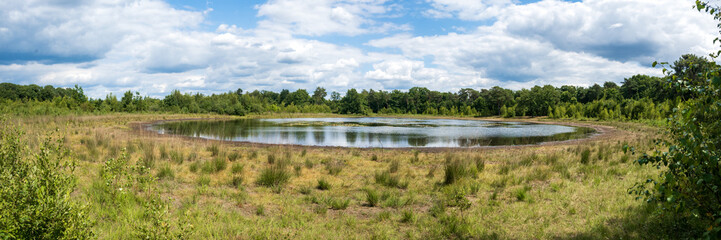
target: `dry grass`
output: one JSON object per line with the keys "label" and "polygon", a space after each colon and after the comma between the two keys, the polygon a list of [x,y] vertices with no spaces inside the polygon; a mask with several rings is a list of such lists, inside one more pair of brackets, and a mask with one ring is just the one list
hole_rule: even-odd
{"label": "dry grass", "polygon": [[[657,173],[655,169],[641,168],[632,164],[634,156],[625,155],[620,148],[625,144],[633,145],[642,151],[649,149],[658,129],[635,123],[599,123],[613,126],[624,133],[597,139],[576,147],[573,143],[525,147],[430,151],[257,146],[211,142],[203,140],[162,136],[134,130],[131,123],[170,119],[219,116],[185,115],[117,115],[18,118],[9,120],[25,129],[32,145],[49,130],[58,129],[78,162],[79,189],[75,197],[89,202],[96,223],[94,230],[100,238],[128,238],[133,230],[132,223],[141,218],[142,201],[132,201],[118,210],[110,210],[92,196],[102,162],[124,151],[128,153],[132,164],[141,161],[159,180],[155,182],[159,195],[168,200],[170,221],[174,223],[185,222],[192,224],[191,238],[293,238],[312,239],[340,236],[351,238],[503,238],[516,239],[543,238],[645,238],[665,233],[654,228],[642,227],[655,221],[650,211],[626,192],[635,182]],[[286,184],[274,185],[256,184],[262,173],[282,163],[290,178]],[[457,171],[450,181],[443,172]],[[399,184],[378,183],[394,178]]]}

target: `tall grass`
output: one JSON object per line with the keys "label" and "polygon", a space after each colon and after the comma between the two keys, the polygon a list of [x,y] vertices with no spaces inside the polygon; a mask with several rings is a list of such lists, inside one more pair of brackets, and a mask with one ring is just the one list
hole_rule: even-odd
{"label": "tall grass", "polygon": [[477,170],[473,167],[466,161],[452,157],[447,157],[444,166],[444,179],[443,184],[448,185],[452,184],[464,177],[473,176],[477,173]]}
{"label": "tall grass", "polygon": [[393,187],[403,189],[407,188],[409,184],[408,181],[402,181],[398,175],[392,174],[388,171],[380,171],[382,172],[377,172],[374,177],[377,184],[381,184],[381,185],[389,187]]}
{"label": "tall grass", "polygon": [[157,178],[162,180],[165,179],[170,179],[170,180],[174,179],[175,175],[174,171],[173,170],[168,164],[161,166],[158,170],[157,175],[156,173]]}
{"label": "tall grass", "polygon": [[259,177],[256,182],[258,185],[268,187],[281,187],[285,185],[289,180],[292,174],[287,170],[287,166],[284,164],[274,164],[269,166],[262,170]]}
{"label": "tall grass", "polygon": [[331,185],[326,179],[322,178],[318,180],[317,186],[316,188],[320,190],[327,190],[331,189]]}

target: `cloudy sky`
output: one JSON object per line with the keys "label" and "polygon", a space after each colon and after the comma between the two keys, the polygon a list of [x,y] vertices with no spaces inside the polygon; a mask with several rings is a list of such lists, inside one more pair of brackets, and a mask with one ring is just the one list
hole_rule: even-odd
{"label": "cloudy sky", "polygon": [[672,61],[685,53],[704,55],[714,50],[712,40],[718,33],[712,18],[693,9],[693,0],[587,0],[581,1],[537,0],[194,0],[2,0],[0,4],[0,82],[62,86],[80,85],[93,98],[130,90],[157,97],[166,95],[175,88],[185,92],[218,93],[241,88],[245,90],[313,89],[320,85],[331,91],[344,92],[347,88],[402,89],[419,86],[441,91],[456,91],[461,88],[487,88],[495,86],[517,89],[547,84],[586,86],[607,81],[619,82],[634,74],[660,75],[660,70],[650,67],[652,61]]}

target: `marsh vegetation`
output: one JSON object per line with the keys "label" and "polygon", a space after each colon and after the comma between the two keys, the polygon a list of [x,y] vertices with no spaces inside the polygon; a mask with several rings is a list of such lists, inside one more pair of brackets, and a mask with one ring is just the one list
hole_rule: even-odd
{"label": "marsh vegetation", "polygon": [[6,125],[26,131],[20,138],[27,143],[28,151],[37,150],[43,146],[41,138],[49,133],[62,140],[59,146],[69,151],[63,158],[75,160],[75,170],[71,175],[77,180],[68,201],[87,204],[83,208],[95,236],[101,238],[163,237],[174,238],[321,238],[332,235],[360,238],[592,238],[606,237],[627,238],[665,237],[684,226],[654,215],[654,209],[628,195],[627,190],[636,182],[657,175],[659,170],[632,165],[633,156],[620,150],[626,145],[636,146],[636,152],[649,152],[655,146],[652,140],[660,136],[660,129],[643,124],[622,122],[593,122],[616,128],[619,132],[577,145],[566,144],[504,148],[464,149],[437,151],[269,146],[256,146],[159,135],[135,129],[133,123],[167,119],[210,117],[194,115],[115,115],[105,116],[20,117],[8,119]]}

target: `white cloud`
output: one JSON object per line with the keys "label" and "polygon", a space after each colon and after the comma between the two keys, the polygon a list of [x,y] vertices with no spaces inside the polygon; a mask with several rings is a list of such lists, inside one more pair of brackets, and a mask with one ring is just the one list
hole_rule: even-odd
{"label": "white cloud", "polygon": [[348,0],[316,0],[312,1],[296,0],[271,0],[266,3],[258,6],[258,16],[266,18],[258,23],[259,29],[276,34],[292,34],[312,36],[316,36],[334,33],[353,36],[361,34],[376,32],[384,32],[392,30],[407,30],[408,26],[389,23],[382,23],[374,21],[372,17],[386,14],[393,8],[385,6],[386,0],[362,0],[358,1]]}
{"label": "white cloud", "polygon": [[610,59],[624,61],[632,60],[647,63],[656,60],[672,60],[686,53],[706,54],[713,49],[711,41],[717,33],[715,21],[707,14],[699,13],[692,9],[693,1],[663,0],[640,0],[636,1],[618,0],[589,0],[573,3],[550,0],[546,0],[537,3],[508,7],[500,17],[496,25],[512,36],[523,38],[530,38],[551,43],[558,49],[577,52],[586,52]]}
{"label": "white cloud", "polygon": [[163,34],[181,27],[193,27],[202,21],[202,13],[177,10],[169,7],[165,2],[157,1],[110,0],[86,1],[55,1],[33,0],[25,1],[11,0],[0,3],[0,28],[8,29],[0,40],[0,54],[12,54],[21,58],[46,60],[52,62],[77,61],[84,61],[100,58],[118,42],[127,37],[143,38],[147,39],[159,34]]}
{"label": "white cloud", "polygon": [[[712,49],[711,42],[716,30],[713,19],[691,9],[692,1],[677,2],[670,0],[649,1],[592,0],[576,3],[547,0],[525,5],[513,5],[506,1],[461,1],[439,0],[431,2],[438,14],[432,16],[474,20],[499,19],[491,25],[474,28],[466,25],[463,32],[434,36],[415,36],[408,33],[384,35],[408,27],[397,22],[380,21],[377,17],[396,14],[404,8],[381,0],[337,1],[326,0],[308,1],[275,0],[256,6],[260,17],[257,28],[244,29],[229,23],[219,25],[209,32],[201,28],[206,12],[178,10],[159,0],[83,0],[27,1],[0,1],[0,81],[26,84],[81,85],[91,97],[103,97],[110,92],[120,93],[130,90],[157,97],[164,96],[172,90],[212,93],[231,91],[238,88],[271,90],[325,87],[330,91],[345,92],[347,88],[399,89],[420,86],[442,91],[452,91],[467,87],[485,88],[497,85],[516,89],[545,84],[590,85],[607,81],[618,82],[634,74],[659,74],[658,70],[647,67],[649,62],[655,60],[672,61],[684,53],[706,54]],[[334,44],[313,39],[308,36],[335,35],[359,36],[370,33],[387,36],[367,42],[368,48]]]}
{"label": "white cloud", "polygon": [[473,21],[490,19],[498,16],[502,12],[504,8],[512,4],[512,0],[477,0],[473,1],[463,0],[428,0],[433,8],[425,11],[424,14],[431,17],[438,18],[449,18],[456,17],[463,20],[475,20]]}

